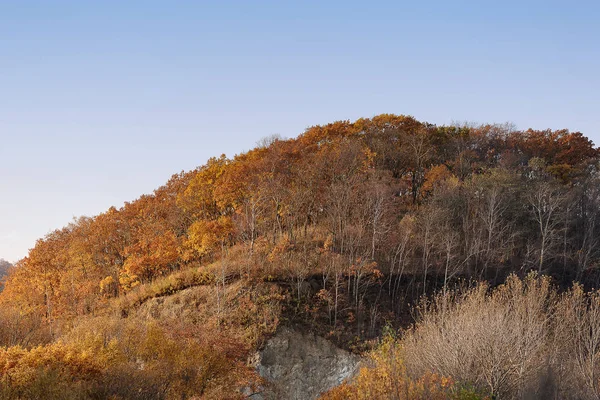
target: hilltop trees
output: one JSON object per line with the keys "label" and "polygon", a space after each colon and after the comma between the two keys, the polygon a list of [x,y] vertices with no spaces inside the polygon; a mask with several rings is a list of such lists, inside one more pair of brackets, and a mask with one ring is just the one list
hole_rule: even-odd
{"label": "hilltop trees", "polygon": [[[255,149],[228,159],[223,155],[190,172],[177,174],[155,192],[92,218],[82,218],[40,240],[9,276],[0,302],[26,304],[30,313],[50,327],[58,317],[73,317],[93,311],[102,303],[175,270],[218,262],[221,286],[230,272],[251,280],[290,281],[297,299],[319,292],[330,306],[334,326],[342,312],[359,320],[370,310],[375,316],[384,292],[391,304],[404,304],[408,293],[421,294],[439,285],[448,288],[456,277],[469,276],[496,281],[511,271],[522,273],[530,269],[548,273],[564,283],[576,278],[595,285],[600,257],[600,203],[598,195],[598,149],[580,132],[519,130],[507,125],[457,126],[434,126],[407,116],[385,115],[312,127],[295,139],[271,138]],[[306,281],[320,280],[320,287],[306,290]]]}
{"label": "hilltop trees", "polygon": [[[522,398],[555,379],[582,399],[598,397],[597,293],[586,294],[584,287],[597,287],[600,280],[600,199],[599,152],[581,132],[542,130],[519,131],[508,125],[431,125],[407,116],[385,115],[312,127],[295,139],[269,138],[254,149],[231,158],[221,155],[192,171],[179,173],[152,193],[93,217],[82,217],[40,239],[26,257],[10,269],[0,300],[0,345],[20,346],[0,352],[0,358],[12,360],[0,377],[0,396],[40,389],[40,383],[57,378],[62,389],[95,391],[125,397],[134,395],[118,382],[123,377],[135,380],[138,395],[153,390],[166,394],[218,393],[237,379],[231,368],[243,371],[247,353],[275,328],[280,318],[308,325],[323,334],[358,347],[361,339],[375,337],[383,325],[408,322],[409,304],[439,288],[439,295],[423,305],[417,324],[402,339],[385,341],[353,385],[346,385],[332,395],[360,398],[362,392],[382,396],[401,392],[429,398],[476,394],[480,391]],[[183,289],[201,289],[201,298],[177,298],[206,308],[206,319],[171,319],[167,330],[131,320],[131,310],[156,296],[166,296]],[[102,314],[114,315],[116,327],[97,327],[103,336],[71,341],[66,333]],[[563,288],[578,280],[583,284],[560,296],[550,285],[550,278],[511,278],[500,288],[490,290],[512,273],[524,277],[531,270],[549,275]],[[190,362],[231,375],[232,381],[197,370]],[[474,279],[486,281],[475,288],[456,291],[456,286]],[[97,355],[88,372],[79,368],[91,353]],[[12,389],[5,381],[18,376],[19,384]],[[188,351],[196,352],[199,358],[185,359]],[[467,381],[475,390],[460,385]]]}

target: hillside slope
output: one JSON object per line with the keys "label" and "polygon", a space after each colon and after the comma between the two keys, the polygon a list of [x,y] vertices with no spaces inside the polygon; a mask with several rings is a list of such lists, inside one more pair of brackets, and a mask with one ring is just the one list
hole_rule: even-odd
{"label": "hillside slope", "polygon": [[[575,279],[590,287],[600,284],[600,196],[599,153],[591,141],[578,132],[542,130],[515,131],[506,126],[434,126],[408,116],[385,115],[312,127],[295,139],[270,139],[251,151],[229,158],[223,155],[192,171],[179,173],[153,193],[94,217],[84,217],[42,238],[8,276],[5,289],[0,295],[0,343],[12,346],[30,370],[21,390],[33,390],[46,379],[62,379],[77,371],[81,394],[103,391],[124,399],[135,395],[115,383],[124,375],[166,398],[202,393],[205,397],[238,396],[239,388],[262,384],[255,371],[247,365],[247,358],[263,345],[280,325],[317,333],[354,352],[367,351],[385,327],[401,328],[414,322],[410,304],[438,289],[445,293],[471,279],[500,284],[511,272],[523,276],[530,270],[551,275],[559,286],[567,286]],[[68,352],[99,355],[89,372],[65,366]],[[52,376],[34,369],[39,356],[47,360]],[[218,377],[189,365],[206,363]],[[199,359],[186,360],[184,353],[198,348]],[[33,354],[24,350],[44,344]]]}

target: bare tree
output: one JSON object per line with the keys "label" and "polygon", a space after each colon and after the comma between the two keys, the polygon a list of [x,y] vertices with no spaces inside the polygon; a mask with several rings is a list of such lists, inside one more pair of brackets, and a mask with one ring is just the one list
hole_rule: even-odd
{"label": "bare tree", "polygon": [[575,242],[573,248],[574,248],[576,267],[576,280],[580,280],[584,272],[590,268],[600,255],[600,237],[598,234],[598,225],[600,218],[600,177],[594,176],[588,181],[584,182],[581,188],[579,197],[571,206],[576,213],[575,218],[577,219],[574,232],[568,237],[565,229],[565,238]]}
{"label": "bare tree", "polygon": [[420,189],[424,182],[426,169],[429,165],[434,154],[434,148],[430,142],[429,133],[428,128],[423,128],[415,132],[404,136],[405,144],[403,156],[409,161],[409,171],[411,179],[411,192],[413,205],[419,200]]}
{"label": "bare tree", "polygon": [[565,197],[559,188],[553,182],[547,181],[543,181],[533,185],[527,195],[527,200],[530,207],[530,212],[537,229],[537,240],[535,248],[537,257],[535,264],[539,272],[541,273],[546,262],[554,256],[553,252],[560,240],[561,226],[562,219],[560,215],[563,209]]}
{"label": "bare tree", "polygon": [[425,295],[427,291],[427,276],[432,266],[433,258],[439,234],[439,223],[442,212],[439,208],[431,205],[422,208],[417,218],[419,230],[419,241],[418,245],[421,253],[421,272],[423,276],[423,295]]}

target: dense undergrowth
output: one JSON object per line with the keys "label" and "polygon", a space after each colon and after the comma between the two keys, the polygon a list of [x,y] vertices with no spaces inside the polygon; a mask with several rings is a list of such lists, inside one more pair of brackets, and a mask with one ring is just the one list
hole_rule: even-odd
{"label": "dense undergrowth", "polygon": [[[242,398],[241,391],[244,387],[258,386],[261,381],[247,361],[248,357],[278,325],[282,296],[278,287],[268,284],[248,288],[238,282],[219,288],[200,279],[200,285],[190,286],[190,280],[166,278],[130,293],[123,301],[113,303],[97,316],[87,315],[74,320],[70,326],[63,326],[61,336],[50,344],[25,348],[21,346],[6,347],[0,354],[0,398],[15,399],[88,399],[160,399],[201,397],[209,399]],[[178,276],[196,277],[196,271],[191,270]],[[216,301],[218,290],[222,290],[219,306]]]}
{"label": "dense undergrowth", "polygon": [[432,298],[423,300],[417,310],[416,324],[397,335],[391,330],[371,354],[367,364],[351,382],[344,384],[325,395],[324,399],[466,399],[485,398],[512,399],[596,399],[600,394],[600,365],[597,360],[600,348],[600,291],[586,292],[577,283],[568,291],[560,293],[548,278],[531,274],[523,280],[511,275],[504,284],[492,289],[485,283],[438,294]]}

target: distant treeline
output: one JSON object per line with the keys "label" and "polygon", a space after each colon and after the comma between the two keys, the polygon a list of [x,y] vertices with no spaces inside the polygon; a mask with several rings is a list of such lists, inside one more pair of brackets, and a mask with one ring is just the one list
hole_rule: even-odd
{"label": "distant treeline", "polygon": [[0,277],[5,276],[8,272],[9,268],[13,267],[11,266],[13,265],[9,262],[5,260],[0,258]]}
{"label": "distant treeline", "polygon": [[3,288],[3,283],[2,281],[6,276],[9,272],[9,270],[12,266],[13,265],[9,262],[5,260],[0,258],[0,292]]}

